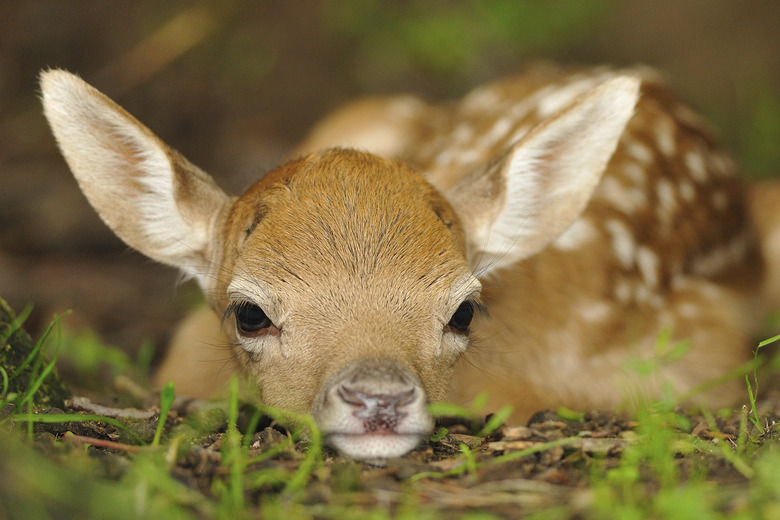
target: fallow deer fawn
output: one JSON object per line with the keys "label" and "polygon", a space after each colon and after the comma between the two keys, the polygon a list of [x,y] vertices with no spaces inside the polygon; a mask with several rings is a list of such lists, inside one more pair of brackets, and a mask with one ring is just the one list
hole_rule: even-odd
{"label": "fallow deer fawn", "polygon": [[[219,317],[224,317],[224,349],[231,349],[235,364],[259,381],[264,403],[312,414],[330,444],[351,458],[380,459],[403,455],[424,440],[434,426],[425,404],[448,399],[464,402],[486,390],[492,407],[511,403],[517,420],[545,407],[614,407],[632,396],[658,394],[665,383],[681,394],[740,365],[747,358],[759,318],[757,290],[763,263],[734,167],[697,118],[644,70],[566,72],[544,67],[523,77],[482,86],[454,104],[432,105],[412,97],[360,100],[321,122],[292,160],[266,175],[239,197],[228,197],[213,181],[111,100],[72,74],[54,69],[41,75],[44,109],[58,143],[83,192],[104,220],[128,245],[197,279],[214,314],[194,337],[176,342],[160,378],[175,380],[181,393],[202,394],[211,390],[229,356],[221,350],[220,361],[204,362],[219,336]],[[666,330],[671,342],[690,340],[690,349],[676,362],[663,363],[645,380],[627,368],[627,359],[652,359]],[[698,398],[706,404],[728,403],[734,387],[721,386]]]}

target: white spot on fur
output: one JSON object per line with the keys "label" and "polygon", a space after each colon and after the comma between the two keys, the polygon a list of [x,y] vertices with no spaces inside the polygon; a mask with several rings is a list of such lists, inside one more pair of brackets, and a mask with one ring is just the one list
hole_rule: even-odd
{"label": "white spot on fur", "polygon": [[530,111],[533,107],[531,102],[527,101],[530,99],[533,99],[534,95],[524,100],[514,104],[509,111],[509,116],[518,121],[526,117]]}
{"label": "white spot on fur", "polygon": [[477,88],[465,96],[462,101],[463,107],[468,110],[481,110],[493,108],[500,103],[506,101],[497,90],[496,88],[491,87]]}
{"label": "white spot on fur", "polygon": [[713,152],[710,156],[710,164],[714,172],[717,176],[724,177],[731,175],[735,169],[730,158],[724,152]]}
{"label": "white spot on fur", "polygon": [[627,188],[617,179],[613,177],[608,177],[603,179],[597,190],[597,196],[601,197],[610,202],[610,204],[624,213],[629,214],[633,213],[640,209],[644,208],[647,204],[646,194],[643,190],[636,188]]}
{"label": "white spot on fur", "polygon": [[638,284],[635,289],[635,298],[638,303],[650,303],[651,301],[652,293],[647,285]]}
{"label": "white spot on fur", "polygon": [[653,159],[653,154],[649,147],[636,140],[632,140],[627,143],[626,150],[629,155],[641,164],[649,164]]}
{"label": "white spot on fur", "polygon": [[749,243],[750,239],[746,233],[735,237],[726,244],[697,258],[693,265],[693,271],[698,274],[704,276],[714,276],[720,274],[729,267],[742,261],[747,253]]}
{"label": "white spot on fur", "polygon": [[563,233],[553,242],[552,246],[556,249],[563,251],[570,251],[578,248],[594,240],[598,235],[596,229],[587,218],[579,218]]}
{"label": "white spot on fur", "polygon": [[656,187],[656,192],[658,196],[658,204],[656,208],[656,215],[660,223],[667,228],[673,221],[678,205],[675,192],[675,186],[668,180],[663,178],[658,180]]}
{"label": "white spot on fur", "polygon": [[467,149],[461,151],[454,157],[455,161],[461,165],[466,165],[474,163],[480,161],[484,159],[484,151],[477,149]]}
{"label": "white spot on fur", "polygon": [[663,308],[664,302],[662,297],[657,292],[652,290],[646,285],[638,284],[635,289],[634,299],[638,303],[648,305],[654,308],[659,309]]}
{"label": "white spot on fur", "polygon": [[687,152],[684,157],[684,161],[693,179],[699,183],[703,183],[707,182],[708,178],[705,162],[701,154],[697,151],[695,152]]}
{"label": "white spot on fur", "polygon": [[607,221],[605,226],[607,230],[612,236],[612,245],[614,254],[623,267],[628,269],[633,266],[636,253],[636,245],[633,235],[625,223],[615,219]]}
{"label": "white spot on fur", "polygon": [[435,161],[436,166],[445,166],[454,163],[454,157],[451,149],[445,149],[436,156]]}
{"label": "white spot on fur", "polygon": [[629,283],[625,280],[621,280],[614,286],[614,293],[617,300],[621,303],[628,303],[632,300],[632,296],[633,292]]}
{"label": "white spot on fur", "polygon": [[659,118],[656,122],[655,131],[656,142],[661,152],[668,157],[673,157],[676,152],[676,146],[674,130],[674,123],[672,119],[667,116]]}
{"label": "white spot on fur", "polygon": [[592,323],[597,322],[602,322],[608,319],[611,314],[612,310],[610,305],[604,301],[592,300],[578,306],[576,313],[583,318],[584,321]]}
{"label": "white spot on fur", "polygon": [[452,138],[454,142],[459,143],[466,143],[470,141],[474,138],[474,128],[469,124],[465,123],[461,123],[453,130],[452,134]]}
{"label": "white spot on fur", "polygon": [[698,318],[701,314],[701,310],[699,306],[693,303],[687,302],[688,303],[683,303],[677,306],[677,311],[682,317],[691,319],[692,318]]}
{"label": "white spot on fur", "polygon": [[491,128],[479,141],[479,146],[481,147],[488,148],[493,146],[508,135],[513,126],[516,121],[509,117],[504,117],[497,120]]}
{"label": "white spot on fur", "polygon": [[413,96],[405,96],[392,100],[390,106],[393,107],[389,110],[397,115],[401,115],[405,117],[414,117],[422,110],[426,108],[427,104],[420,99]]}
{"label": "white spot on fur", "polygon": [[655,252],[645,246],[639,246],[637,250],[636,259],[639,271],[648,287],[651,288],[657,288],[659,281],[659,259]]}
{"label": "white spot on fur", "polygon": [[679,192],[683,199],[687,202],[692,202],[696,199],[696,194],[695,189],[692,183],[687,180],[684,180],[679,183]]}
{"label": "white spot on fur", "polygon": [[717,301],[724,301],[724,291],[714,283],[701,278],[693,278],[686,276],[678,275],[672,281],[672,288],[676,291],[691,293],[700,295],[708,300]]}
{"label": "white spot on fur", "polygon": [[674,108],[674,114],[677,119],[681,122],[689,126],[693,126],[695,127],[702,128],[704,124],[703,120],[692,110],[686,106],[681,104],[677,104]]}
{"label": "white spot on fur", "polygon": [[629,162],[623,165],[623,172],[626,177],[632,181],[635,185],[640,186],[645,186],[647,179],[647,170],[641,165],[634,162]]}
{"label": "white spot on fur", "polygon": [[663,210],[664,220],[666,220],[670,217],[672,212],[677,208],[677,202],[674,187],[669,180],[663,178],[658,180],[656,187],[656,192],[658,196],[661,209]]}

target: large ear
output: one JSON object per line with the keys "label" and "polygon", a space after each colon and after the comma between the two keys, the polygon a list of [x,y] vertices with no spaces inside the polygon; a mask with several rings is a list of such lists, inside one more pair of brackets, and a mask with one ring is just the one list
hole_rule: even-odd
{"label": "large ear", "polygon": [[602,175],[633,112],[638,99],[640,80],[623,75],[609,80],[579,97],[566,108],[541,123],[500,157],[465,177],[445,194],[463,221],[470,248],[470,256],[475,272],[481,277],[493,271],[539,252],[569,227],[583,211]]}
{"label": "large ear", "polygon": [[202,283],[207,266],[216,217],[229,200],[210,177],[165,144],[147,128],[114,102],[73,74],[60,70],[52,70],[41,73],[44,111],[61,151],[88,200],[111,229],[130,246],[155,260],[181,268],[185,273],[199,277]]}

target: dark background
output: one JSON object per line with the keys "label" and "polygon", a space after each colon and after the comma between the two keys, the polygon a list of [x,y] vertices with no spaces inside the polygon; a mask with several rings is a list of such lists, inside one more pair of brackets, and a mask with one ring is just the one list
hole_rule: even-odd
{"label": "dark background", "polygon": [[31,301],[36,307],[28,327],[37,329],[57,313],[72,309],[64,324],[71,329],[94,328],[108,342],[134,352],[145,338],[164,345],[176,319],[198,300],[192,284],[178,286],[175,270],[156,265],[128,249],[106,229],[83,198],[59,154],[42,115],[38,98],[37,75],[42,68],[59,67],[75,72],[109,95],[234,193],[280,162],[315,120],[344,101],[362,94],[407,91],[435,99],[456,97],[483,81],[511,73],[529,61],[548,60],[574,64],[653,65],[663,70],[678,93],[712,121],[749,178],[780,174],[780,4],[775,0],[646,0],[452,1],[308,0],[164,2],[158,0],[122,1],[0,0],[0,293],[18,310]]}

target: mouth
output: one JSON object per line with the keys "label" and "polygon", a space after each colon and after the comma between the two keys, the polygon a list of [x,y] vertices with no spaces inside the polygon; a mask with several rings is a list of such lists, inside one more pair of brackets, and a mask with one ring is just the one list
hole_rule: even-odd
{"label": "mouth", "polygon": [[343,456],[377,465],[383,465],[387,459],[403,456],[420,445],[427,435],[420,433],[400,433],[390,430],[381,430],[361,433],[351,433],[333,432],[326,434],[325,438],[327,443],[339,451]]}

